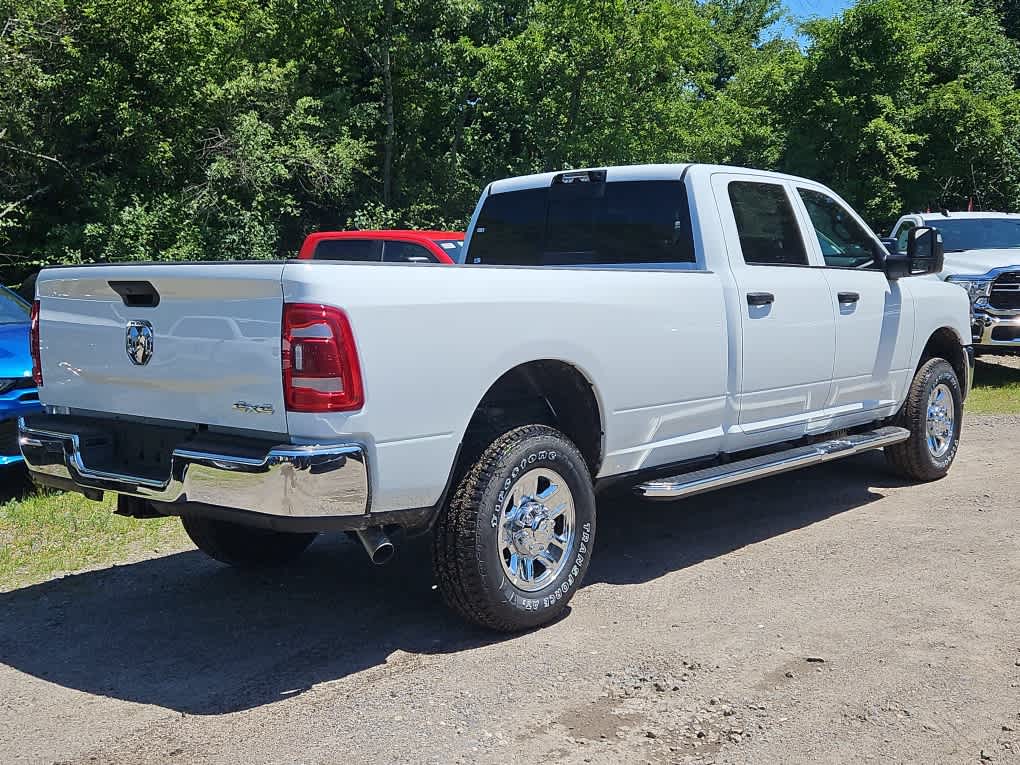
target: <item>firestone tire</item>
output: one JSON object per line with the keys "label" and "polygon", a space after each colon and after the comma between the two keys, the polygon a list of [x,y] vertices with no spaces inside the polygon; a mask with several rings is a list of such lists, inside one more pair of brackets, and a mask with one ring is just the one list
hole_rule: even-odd
{"label": "firestone tire", "polygon": [[963,417],[963,397],[960,382],[952,366],[945,359],[933,358],[922,364],[915,374],[906,401],[896,419],[896,424],[911,431],[910,439],[884,449],[888,464],[901,476],[916,481],[934,481],[946,475],[957,454]]}
{"label": "firestone tire", "polygon": [[235,567],[250,568],[279,566],[291,562],[301,555],[317,536],[313,533],[290,533],[250,527],[223,521],[191,516],[182,516],[182,523],[186,532],[197,547],[213,559]]}
{"label": "firestone tire", "polygon": [[514,632],[537,627],[558,619],[579,587],[587,571],[595,535],[596,507],[592,482],[586,463],[576,447],[559,431],[543,425],[525,425],[497,437],[469,467],[437,521],[433,541],[434,574],[445,603],[466,620],[495,631]]}

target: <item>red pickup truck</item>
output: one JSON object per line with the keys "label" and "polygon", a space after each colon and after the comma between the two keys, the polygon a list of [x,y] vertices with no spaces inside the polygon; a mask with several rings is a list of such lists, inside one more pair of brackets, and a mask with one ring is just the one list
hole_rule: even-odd
{"label": "red pickup truck", "polygon": [[463,245],[464,233],[448,231],[386,230],[361,230],[356,231],[322,232],[310,234],[304,241],[299,253],[299,259],[312,259],[372,262],[416,262],[449,264],[456,263]]}

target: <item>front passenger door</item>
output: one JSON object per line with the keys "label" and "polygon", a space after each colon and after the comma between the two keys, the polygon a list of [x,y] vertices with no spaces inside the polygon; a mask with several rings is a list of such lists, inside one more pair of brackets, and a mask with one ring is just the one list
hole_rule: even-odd
{"label": "front passenger door", "polygon": [[797,192],[816,235],[816,244],[825,263],[824,273],[835,318],[835,357],[832,386],[827,404],[831,416],[842,418],[842,426],[870,420],[869,412],[895,404],[909,366],[914,314],[902,310],[902,293],[898,282],[890,282],[875,257],[877,251],[884,254],[884,247],[851,211],[828,193],[820,189],[798,186]]}

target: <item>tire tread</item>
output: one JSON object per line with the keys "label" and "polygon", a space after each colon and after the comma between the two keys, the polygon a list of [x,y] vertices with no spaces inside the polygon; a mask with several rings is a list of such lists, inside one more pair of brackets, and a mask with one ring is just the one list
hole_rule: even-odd
{"label": "tire tread", "polygon": [[478,564],[474,558],[480,515],[478,508],[483,494],[494,478],[504,457],[531,439],[545,437],[555,437],[572,451],[582,466],[584,461],[578,450],[556,429],[543,425],[524,425],[510,430],[494,440],[468,469],[461,479],[452,498],[437,520],[434,536],[433,555],[434,573],[445,604],[463,618],[482,627],[503,632],[521,631],[521,625],[504,618],[488,606],[488,596],[481,580],[472,569]]}
{"label": "tire tread", "polygon": [[[884,451],[887,462],[894,471],[909,479],[928,482],[943,477],[947,471],[932,465],[928,456],[925,433],[920,429],[925,421],[926,415],[928,382],[937,372],[942,365],[955,374],[949,362],[939,357],[934,357],[926,361],[919,367],[912,380],[905,403],[895,418],[895,424],[911,431],[911,437],[905,441],[885,448]],[[957,418],[962,418],[962,408],[955,413]]]}

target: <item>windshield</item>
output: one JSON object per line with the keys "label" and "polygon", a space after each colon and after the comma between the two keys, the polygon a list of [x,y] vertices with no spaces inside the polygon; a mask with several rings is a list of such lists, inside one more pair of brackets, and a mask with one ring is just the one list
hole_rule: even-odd
{"label": "windshield", "polygon": [[1020,218],[990,218],[968,219],[932,218],[925,221],[926,225],[939,229],[943,235],[944,247],[946,252],[985,249],[1005,249],[1020,248]]}
{"label": "windshield", "polygon": [[31,309],[29,305],[19,297],[5,288],[0,287],[0,324],[7,324],[24,323],[29,321]]}
{"label": "windshield", "polygon": [[461,253],[463,246],[463,240],[435,240],[435,242],[453,261],[457,261]]}

